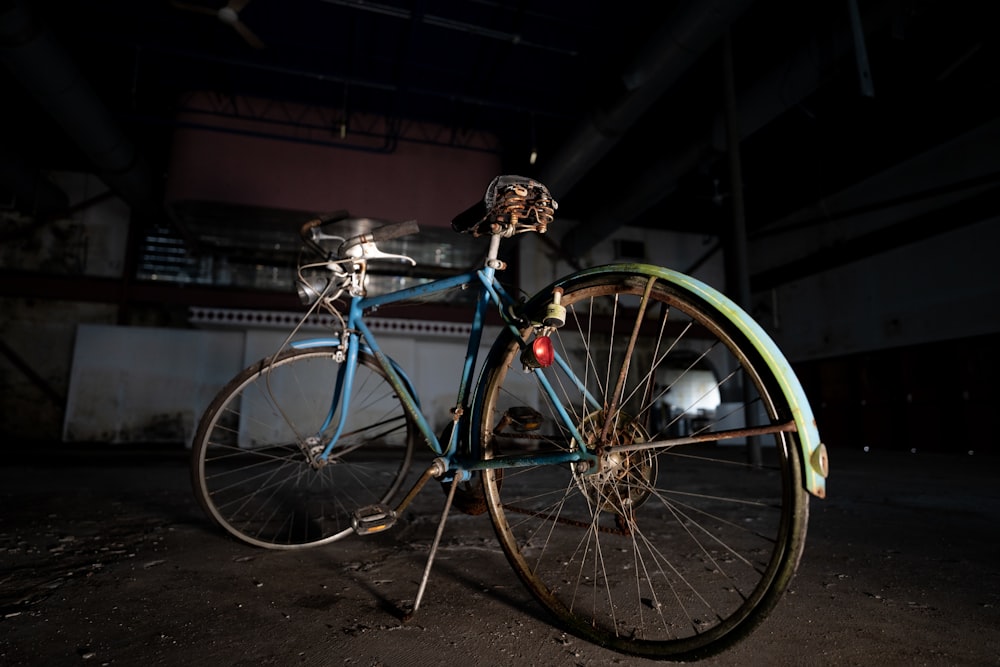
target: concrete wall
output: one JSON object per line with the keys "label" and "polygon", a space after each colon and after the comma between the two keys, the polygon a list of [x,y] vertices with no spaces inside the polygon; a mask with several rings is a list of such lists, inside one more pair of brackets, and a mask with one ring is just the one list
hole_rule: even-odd
{"label": "concrete wall", "polygon": [[[288,335],[289,328],[236,326],[186,330],[85,324],[79,327],[73,352],[62,438],[64,442],[157,443],[191,443],[199,418],[219,390],[243,368],[278,351]],[[409,327],[407,333],[378,332],[379,341],[384,352],[397,361],[413,381],[432,426],[440,431],[447,423],[457,395],[459,376],[467,338],[461,331],[440,332],[430,324]],[[498,330],[487,330],[481,354],[485,355]],[[330,334],[314,329],[297,338],[319,337]],[[383,319],[380,329],[387,329],[388,321]]]}
{"label": "concrete wall", "polygon": [[842,356],[1000,332],[1000,277],[996,265],[996,248],[1000,247],[1000,221],[992,219],[914,243],[804,279],[781,286],[773,292],[755,295],[755,314],[793,361]]}
{"label": "concrete wall", "polygon": [[[52,299],[0,298],[0,339],[5,349],[0,358],[0,417],[3,435],[10,438],[38,441],[54,441],[61,437],[65,401],[68,393],[76,330],[79,323],[112,324],[117,321],[118,309],[114,304],[79,302],[54,294]],[[0,269],[47,274],[117,278],[122,277],[129,222],[129,209],[121,200],[109,197],[0,244]],[[72,205],[99,197],[108,189],[93,175],[66,172],[49,175],[67,194]],[[11,212],[0,212],[0,220],[7,230],[35,225],[35,220],[22,218]]]}

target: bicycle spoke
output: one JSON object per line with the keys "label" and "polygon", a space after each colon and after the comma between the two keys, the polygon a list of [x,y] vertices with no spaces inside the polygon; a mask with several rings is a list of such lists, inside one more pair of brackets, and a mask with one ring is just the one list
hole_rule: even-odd
{"label": "bicycle spoke", "polygon": [[[520,380],[519,347],[515,341],[487,372],[483,435],[488,455],[569,449],[576,446],[558,413],[564,407],[596,461],[484,472],[488,508],[505,552],[526,586],[574,633],[624,652],[647,656],[690,655],[715,650],[752,629],[777,601],[797,563],[804,533],[804,496],[799,482],[794,420],[773,418],[785,408],[773,403],[766,366],[755,363],[735,332],[675,289],[648,276],[626,276],[565,288],[566,323],[554,337],[562,362],[544,371],[556,397]],[[506,432],[500,425],[505,412],[523,404],[545,415],[532,432]],[[762,464],[751,465],[745,449],[751,437],[765,450]],[[769,416],[756,426],[750,416],[760,410]],[[662,406],[669,397],[675,412],[668,415]]]}
{"label": "bicycle spoke", "polygon": [[334,350],[321,348],[290,352],[249,369],[221,393],[200,425],[193,452],[193,481],[199,500],[213,519],[235,537],[255,545],[276,548],[294,548],[322,544],[348,535],[355,509],[388,501],[402,485],[412,454],[414,427],[400,400],[375,363],[366,356],[358,366],[350,410],[341,435],[326,460],[319,460],[319,452],[329,443],[333,433],[320,431],[329,416],[333,388],[330,379],[336,377],[341,367]]}

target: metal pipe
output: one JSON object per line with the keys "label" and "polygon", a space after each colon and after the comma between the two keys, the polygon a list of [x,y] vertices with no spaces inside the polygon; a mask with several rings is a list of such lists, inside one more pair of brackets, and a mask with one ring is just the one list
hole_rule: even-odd
{"label": "metal pipe", "polygon": [[134,208],[144,208],[152,202],[153,182],[149,168],[131,140],[127,138],[102,101],[68,54],[28,9],[25,2],[14,0],[0,10],[0,60],[56,123],[70,136],[92,164],[98,176]]}
{"label": "metal pipe", "polygon": [[709,4],[702,0],[689,0],[665,21],[660,31],[623,75],[622,80],[627,92],[608,109],[595,110],[576,131],[573,137],[548,162],[539,179],[555,194],[565,193],[572,189],[600,159],[613,148],[628,129],[688,70],[715,44],[725,29],[748,9],[752,2],[748,0],[717,0]]}

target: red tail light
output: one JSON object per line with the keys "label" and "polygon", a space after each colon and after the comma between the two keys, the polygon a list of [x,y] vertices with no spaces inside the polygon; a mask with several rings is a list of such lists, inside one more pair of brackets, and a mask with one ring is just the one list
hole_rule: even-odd
{"label": "red tail light", "polygon": [[534,339],[529,347],[525,349],[522,355],[522,361],[528,368],[546,368],[552,365],[554,358],[554,349],[550,337],[546,336],[539,336]]}

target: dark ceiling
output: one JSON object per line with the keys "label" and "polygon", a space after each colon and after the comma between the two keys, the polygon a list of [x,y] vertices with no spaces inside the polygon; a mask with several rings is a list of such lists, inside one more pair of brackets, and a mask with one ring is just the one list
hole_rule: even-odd
{"label": "dark ceiling", "polygon": [[[92,170],[132,200],[146,189],[133,183],[141,161],[148,165],[154,201],[177,113],[191,90],[210,90],[227,97],[250,96],[344,110],[382,114],[397,121],[431,121],[453,130],[435,141],[460,145],[478,132],[494,132],[506,172],[537,176],[551,187],[564,217],[578,223],[566,249],[581,253],[622,223],[717,235],[731,215],[733,172],[726,150],[727,118],[735,119],[741,134],[741,191],[749,234],[760,234],[797,211],[816,208],[844,189],[891,170],[996,120],[1000,95],[996,2],[896,0],[802,2],[798,0],[599,1],[595,0],[254,0],[229,7],[239,10],[237,27],[220,20],[222,1],[38,0],[30,3],[30,22],[18,1],[0,0],[0,83],[5,121],[0,136],[0,186],[17,196],[37,175],[52,170]],[[94,144],[95,126],[128,146],[125,158]],[[971,184],[942,173],[931,189],[961,189]],[[732,114],[727,116],[726,62],[732,67]],[[827,224],[846,211],[825,211],[816,224]],[[997,175],[987,170],[974,180],[992,185]]]}

